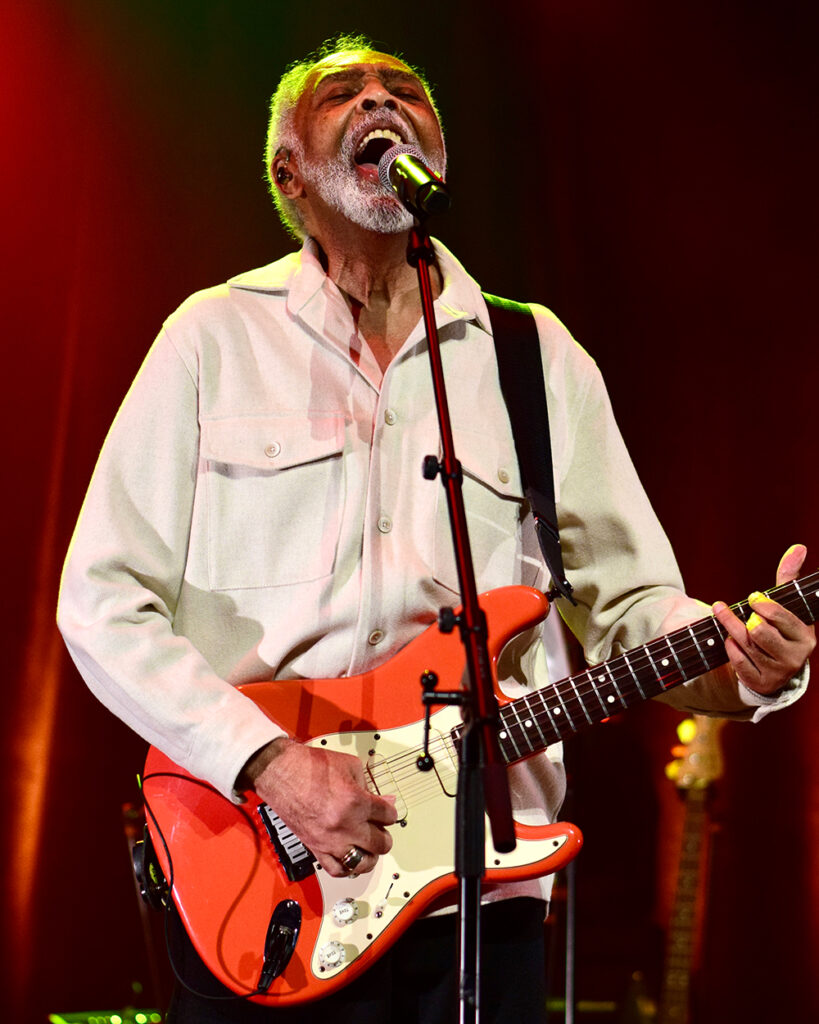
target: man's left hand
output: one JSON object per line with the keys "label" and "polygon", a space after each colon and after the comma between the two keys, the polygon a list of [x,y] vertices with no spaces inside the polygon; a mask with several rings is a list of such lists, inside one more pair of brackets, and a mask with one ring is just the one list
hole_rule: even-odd
{"label": "man's left hand", "polygon": [[[738,678],[746,687],[760,694],[773,694],[781,688],[802,669],[816,644],[815,628],[807,625],[789,611],[763,594],[756,592],[749,599],[752,612],[747,623],[742,622],[724,602],[718,602],[713,605],[713,612],[728,634],[725,641],[726,650],[731,664]],[[785,554],[779,564],[776,577],[777,586],[797,578],[807,553],[804,545],[794,545]]]}

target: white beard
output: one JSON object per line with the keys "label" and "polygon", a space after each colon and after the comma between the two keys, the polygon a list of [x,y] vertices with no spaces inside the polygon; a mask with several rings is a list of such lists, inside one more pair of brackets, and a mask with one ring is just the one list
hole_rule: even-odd
{"label": "white beard", "polygon": [[[409,230],[414,224],[414,217],[400,202],[394,192],[378,182],[361,178],[355,169],[353,141],[349,135],[344,138],[338,154],[324,164],[310,164],[301,171],[305,181],[327,205],[341,213],[350,221],[365,229],[384,234],[398,234]],[[437,173],[442,173],[434,166],[441,161],[436,160],[429,163]]]}
{"label": "white beard", "polygon": [[381,183],[361,179],[347,161],[340,156],[322,167],[311,168],[309,178],[305,174],[305,179],[328,205],[359,226],[378,233],[395,234],[410,230],[415,219],[400,203],[394,193],[388,192]]}

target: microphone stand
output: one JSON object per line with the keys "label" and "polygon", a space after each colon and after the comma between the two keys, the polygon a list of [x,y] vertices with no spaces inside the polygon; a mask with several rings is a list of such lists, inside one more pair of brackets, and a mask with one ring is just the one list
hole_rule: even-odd
{"label": "microphone stand", "polygon": [[[479,605],[462,492],[462,468],[455,455],[430,279],[430,263],[435,259],[431,242],[423,222],[418,219],[410,234],[407,259],[417,269],[443,453],[440,463],[435,455],[425,457],[423,472],[427,480],[439,475],[446,492],[463,608],[456,616],[450,608],[441,609],[438,628],[447,633],[457,626],[465,648],[468,688],[452,693],[435,692],[435,674],[426,673],[422,700],[428,712],[433,704],[460,704],[464,725],[461,737],[456,807],[455,868],[459,886],[459,923],[458,936],[460,1024],[470,1024],[479,1020],[480,941],[480,906],[481,880],[485,870],[485,814],[489,817],[494,847],[500,852],[510,852],[516,845],[506,769],[498,742],[499,716],[488,656],[486,619]],[[430,770],[432,763],[427,751],[417,762],[420,770]]]}

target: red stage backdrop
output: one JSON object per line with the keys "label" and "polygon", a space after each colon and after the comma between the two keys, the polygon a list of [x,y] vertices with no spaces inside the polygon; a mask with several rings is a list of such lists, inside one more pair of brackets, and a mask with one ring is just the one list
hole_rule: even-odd
{"label": "red stage backdrop", "polygon": [[[121,806],[138,799],[135,778],[145,747],[86,694],[52,626],[60,566],[104,432],[162,319],[190,292],[277,257],[290,248],[265,195],[261,162],[267,98],[285,64],[337,30],[362,30],[424,66],[435,83],[448,132],[454,207],[440,233],[488,290],[550,305],[601,364],[638,469],[677,550],[691,593],[730,600],[771,584],[778,556],[794,540],[810,545],[810,569],[819,565],[814,427],[817,333],[813,297],[817,275],[815,16],[809,4],[692,1],[684,6],[595,0],[526,0],[515,5],[454,1],[409,19],[370,4],[315,0],[306,6],[218,1],[2,0],[3,56],[0,66],[4,267],[5,581],[2,616],[8,694],[3,719],[4,895],[6,1012],[9,1020],[42,1022],[48,1012],[111,1008],[158,1001],[129,869]],[[700,1022],[808,1020],[818,1007],[812,968],[819,956],[819,769],[814,755],[817,692],[757,728],[728,726],[704,954],[699,980]],[[662,776],[677,718],[662,707],[648,707],[580,740],[570,752],[576,797],[572,814],[588,838],[578,869],[578,995],[619,1002],[635,968],[655,984],[671,867],[665,833],[679,816]]]}

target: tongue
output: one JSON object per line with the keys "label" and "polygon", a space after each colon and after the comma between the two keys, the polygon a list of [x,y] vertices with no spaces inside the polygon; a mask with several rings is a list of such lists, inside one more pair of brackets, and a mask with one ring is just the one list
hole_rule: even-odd
{"label": "tongue", "polygon": [[369,141],[364,148],[356,157],[356,163],[361,166],[370,166],[377,167],[381,158],[388,149],[392,148],[395,144],[392,140],[385,138],[376,138]]}

